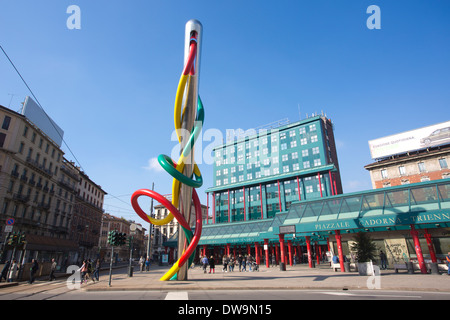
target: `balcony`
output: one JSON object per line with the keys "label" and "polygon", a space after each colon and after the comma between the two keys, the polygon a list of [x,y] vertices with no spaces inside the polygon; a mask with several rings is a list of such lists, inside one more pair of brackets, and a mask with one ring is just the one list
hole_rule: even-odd
{"label": "balcony", "polygon": [[24,195],[16,193],[16,194],[13,195],[13,199],[20,202],[25,203],[26,203],[30,200],[30,196],[26,195]]}

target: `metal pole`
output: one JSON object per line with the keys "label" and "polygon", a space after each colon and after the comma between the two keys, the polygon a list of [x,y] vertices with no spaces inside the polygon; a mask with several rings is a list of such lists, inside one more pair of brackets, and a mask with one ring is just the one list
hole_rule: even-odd
{"label": "metal pole", "polygon": [[109,284],[107,285],[111,286],[112,269],[113,262],[114,250],[114,246],[112,246],[111,255],[110,267],[109,274]]}
{"label": "metal pole", "polygon": [[[151,251],[151,247],[152,243],[151,238],[153,228],[153,224],[151,222],[149,225],[149,231],[147,247],[147,256],[150,260],[151,259],[150,255]],[[153,216],[153,198],[151,198],[151,201],[150,216],[154,217]],[[152,184],[152,191],[154,191],[154,181]]]}
{"label": "metal pole", "polygon": [[[189,136],[194,125],[198,100],[198,86],[199,78],[201,41],[202,31],[202,26],[200,22],[196,20],[189,20],[185,27],[185,64],[189,55],[190,40],[193,31],[197,32],[197,52],[196,59],[195,74],[190,75],[187,87],[187,93],[185,103],[185,107],[182,120],[182,133],[183,137],[181,141],[180,150],[182,151],[189,139]],[[180,198],[178,207],[185,219],[190,225],[190,215],[192,204],[192,189],[193,188],[181,183],[180,192]],[[194,150],[191,150],[188,157],[185,160],[185,164],[183,174],[188,177],[192,177],[194,166]],[[184,233],[183,233],[179,227],[178,238],[178,256],[179,258],[186,248],[187,241]],[[186,262],[177,273],[177,280],[188,280],[187,273],[189,266]]]}

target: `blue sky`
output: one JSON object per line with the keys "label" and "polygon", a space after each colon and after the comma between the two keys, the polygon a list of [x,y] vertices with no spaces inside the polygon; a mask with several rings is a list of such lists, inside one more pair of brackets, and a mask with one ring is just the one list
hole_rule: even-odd
{"label": "blue sky", "polygon": [[[163,153],[168,155],[177,144],[170,139],[173,129],[173,106],[176,89],[183,66],[185,23],[192,18],[200,20],[204,29],[201,61],[200,94],[204,103],[206,116],[204,129],[250,129],[284,118],[296,121],[314,113],[324,112],[334,123],[344,192],[371,189],[370,176],[363,166],[372,162],[368,146],[369,140],[449,120],[450,82],[450,2],[441,0],[419,1],[335,1],[147,1],[103,1],[72,0],[46,1],[2,0],[0,4],[0,42],[32,89],[46,111],[65,132],[64,138],[84,171],[108,193],[104,207],[111,214],[142,222],[129,205],[131,195],[136,189],[149,188],[155,181],[155,190],[163,194],[170,193],[172,180],[168,174],[156,169],[149,169],[149,160]],[[4,56],[0,55],[0,104],[17,111],[26,95],[30,94]],[[368,6],[375,4],[381,9],[381,30],[369,30],[366,25]],[[81,12],[81,30],[69,30],[66,25],[68,6],[79,5]],[[199,191],[202,202],[206,202],[204,190],[212,185],[212,165],[200,164],[205,184]],[[76,160],[64,145],[66,159]]]}

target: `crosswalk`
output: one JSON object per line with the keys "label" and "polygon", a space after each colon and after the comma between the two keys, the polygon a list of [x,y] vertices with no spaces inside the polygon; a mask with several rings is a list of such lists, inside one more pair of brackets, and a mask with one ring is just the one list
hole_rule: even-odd
{"label": "crosswalk", "polygon": [[188,292],[178,291],[171,291],[173,292],[168,292],[164,300],[189,300],[188,297]]}

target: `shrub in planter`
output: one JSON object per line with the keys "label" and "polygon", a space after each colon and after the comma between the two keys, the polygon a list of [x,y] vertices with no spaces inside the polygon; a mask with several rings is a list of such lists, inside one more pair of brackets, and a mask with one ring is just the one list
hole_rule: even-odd
{"label": "shrub in planter", "polygon": [[373,272],[371,265],[371,261],[375,260],[376,254],[377,249],[375,244],[368,233],[360,232],[353,237],[354,243],[350,249],[355,253],[358,264],[358,270],[360,275],[371,275]]}

